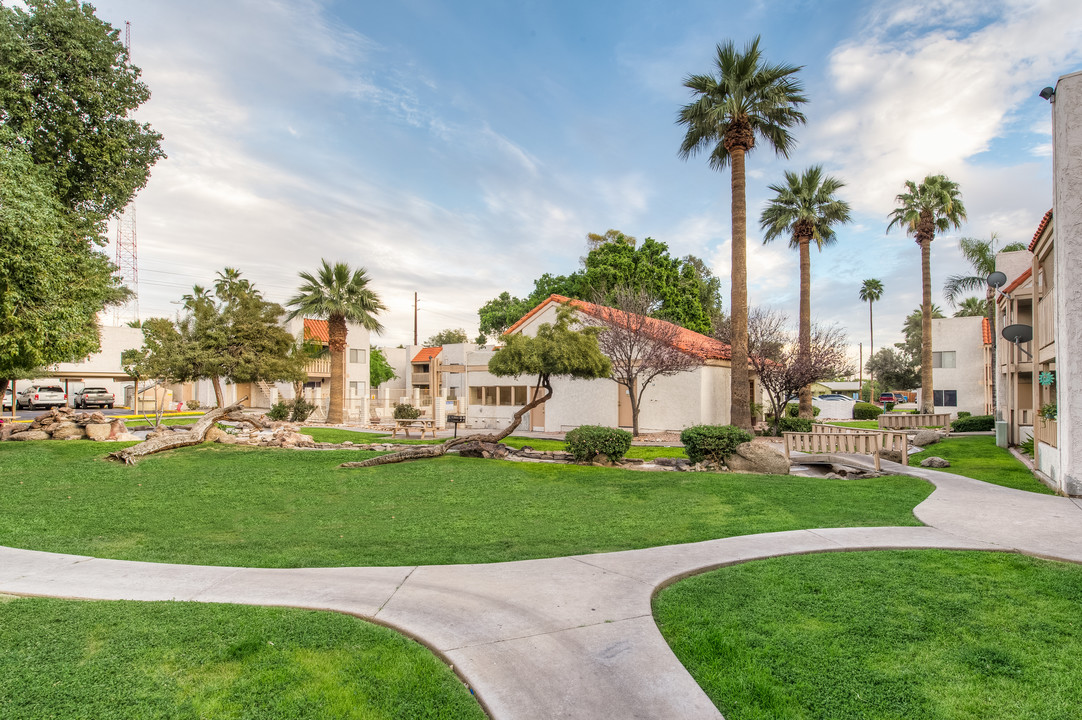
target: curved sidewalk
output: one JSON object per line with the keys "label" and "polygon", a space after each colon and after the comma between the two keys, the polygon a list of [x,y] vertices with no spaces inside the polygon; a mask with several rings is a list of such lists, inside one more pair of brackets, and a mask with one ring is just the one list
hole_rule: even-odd
{"label": "curved sidewalk", "polygon": [[721,715],[671,652],[653,621],[650,601],[655,589],[678,578],[715,567],[780,555],[846,550],[932,548],[1012,551],[1082,563],[1082,501],[1012,490],[945,473],[884,463],[884,470],[923,477],[937,488],[914,512],[928,527],[843,528],[778,532],[630,551],[481,565],[307,569],[262,569],[173,565],[112,560],[0,548],[0,593],[91,599],[172,600],[289,606],[338,611],[353,614],[400,630],[440,653],[475,690],[490,716],[498,720],[545,718],[717,718]]}

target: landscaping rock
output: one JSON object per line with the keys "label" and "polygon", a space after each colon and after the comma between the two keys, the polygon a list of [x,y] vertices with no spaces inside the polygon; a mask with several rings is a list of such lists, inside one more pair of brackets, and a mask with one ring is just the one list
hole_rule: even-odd
{"label": "landscaping rock", "polygon": [[502,444],[488,443],[477,441],[472,441],[459,447],[458,452],[461,457],[482,458],[488,459],[493,458],[506,458],[508,455],[508,450],[506,446]]}
{"label": "landscaping rock", "polygon": [[920,464],[922,467],[933,468],[945,468],[950,467],[950,462],[942,458],[933,456],[923,459]]}
{"label": "landscaping rock", "polygon": [[86,423],[85,430],[88,439],[95,441],[102,441],[110,439],[112,429],[113,425],[109,423],[94,422]]}
{"label": "landscaping rock", "polygon": [[733,454],[726,459],[726,464],[731,471],[745,473],[788,475],[790,471],[790,464],[783,451],[779,450],[771,443],[750,441],[737,446]]}
{"label": "landscaping rock", "polygon": [[881,449],[879,452],[880,459],[901,464],[906,464],[906,460],[903,460],[902,453],[900,450],[889,450]]}
{"label": "landscaping rock", "polygon": [[47,440],[51,437],[49,434],[43,430],[37,429],[30,429],[13,434],[9,439],[13,441],[24,441]]}
{"label": "landscaping rock", "polygon": [[937,432],[930,430],[919,430],[914,435],[912,440],[913,444],[919,447],[924,447],[940,442],[940,436]]}
{"label": "landscaping rock", "polygon": [[65,422],[53,426],[52,437],[55,440],[63,440],[82,439],[86,437],[85,429],[73,423]]}
{"label": "landscaping rock", "polygon": [[235,442],[231,435],[215,425],[209,428],[204,437],[204,442],[228,442],[223,439],[227,436]]}

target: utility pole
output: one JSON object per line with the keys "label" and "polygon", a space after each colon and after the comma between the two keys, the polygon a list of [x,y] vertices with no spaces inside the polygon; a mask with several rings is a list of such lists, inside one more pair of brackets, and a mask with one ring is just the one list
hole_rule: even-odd
{"label": "utility pole", "polygon": [[863,381],[863,368],[862,343],[858,343],[859,351],[859,369],[858,392],[857,400],[862,401]]}
{"label": "utility pole", "polygon": [[414,322],[413,345],[417,346],[418,342],[418,295],[415,290],[414,297]]}

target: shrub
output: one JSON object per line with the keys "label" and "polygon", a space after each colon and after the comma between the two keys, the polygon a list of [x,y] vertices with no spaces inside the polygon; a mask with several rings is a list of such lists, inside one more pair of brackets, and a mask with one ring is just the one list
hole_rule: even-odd
{"label": "shrub", "polygon": [[280,401],[275,403],[266,414],[268,418],[273,421],[282,421],[288,419],[291,409],[290,404],[284,401]]}
{"label": "shrub", "polygon": [[593,460],[599,454],[607,456],[613,462],[620,460],[629,450],[633,435],[629,432],[621,429],[598,426],[584,425],[570,431],[566,434],[565,441],[567,449],[578,462]]}
{"label": "shrub", "polygon": [[1034,447],[1035,443],[1034,439],[1031,435],[1030,437],[1018,446],[1020,451],[1024,452],[1032,458],[1035,454],[1035,450]]}
{"label": "shrub", "polygon": [[972,413],[971,413],[967,411],[959,411],[957,414],[957,419],[962,419],[967,418],[972,416]]}
{"label": "shrub", "polygon": [[411,404],[405,403],[397,403],[394,405],[393,416],[396,419],[415,419],[421,416],[421,410],[418,408],[414,408]]}
{"label": "shrub", "polygon": [[302,398],[297,398],[291,405],[290,420],[293,422],[304,422],[316,408],[315,404],[308,402]]}
{"label": "shrub", "polygon": [[779,433],[784,432],[812,432],[812,419],[802,418],[784,417],[779,420],[778,427]]}
{"label": "shrub", "polygon": [[186,405],[187,409],[193,411],[197,410],[201,407],[201,403],[197,400],[192,400],[186,401]]}
{"label": "shrub", "polygon": [[853,417],[857,420],[874,420],[883,412],[881,408],[871,403],[858,402],[854,404]]}
{"label": "shrub", "polygon": [[891,412],[894,410],[895,404],[894,402],[886,402],[884,405],[884,412]]}
{"label": "shrub", "polygon": [[[798,417],[799,409],[799,404],[788,404],[786,407],[786,416],[792,418]],[[813,417],[817,417],[821,413],[821,408],[813,406]]]}
{"label": "shrub", "polygon": [[951,430],[954,432],[973,432],[994,430],[995,422],[993,415],[983,415],[981,416],[973,416],[957,419],[951,422]]}
{"label": "shrub", "polygon": [[1039,414],[1043,419],[1050,420],[1056,420],[1057,418],[1058,410],[1057,403],[1052,402],[1044,405],[1040,408]]}
{"label": "shrub", "polygon": [[718,426],[714,425],[700,425],[685,429],[681,434],[681,441],[685,447],[686,454],[693,463],[710,462],[717,464],[723,463],[725,459],[734,452],[737,446],[752,439],[752,435],[738,427],[733,425]]}

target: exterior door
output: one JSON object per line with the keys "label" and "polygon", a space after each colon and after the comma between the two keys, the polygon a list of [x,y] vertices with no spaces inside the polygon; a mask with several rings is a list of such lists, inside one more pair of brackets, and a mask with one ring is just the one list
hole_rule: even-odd
{"label": "exterior door", "polygon": [[618,384],[618,426],[631,428],[633,425],[633,415],[631,401],[628,389],[626,386]]}
{"label": "exterior door", "polygon": [[[529,414],[530,421],[530,425],[533,431],[538,432],[545,432],[545,403],[543,403],[532,409]],[[533,387],[531,390],[531,401],[535,399],[540,394],[542,394],[546,391],[542,388]]]}

